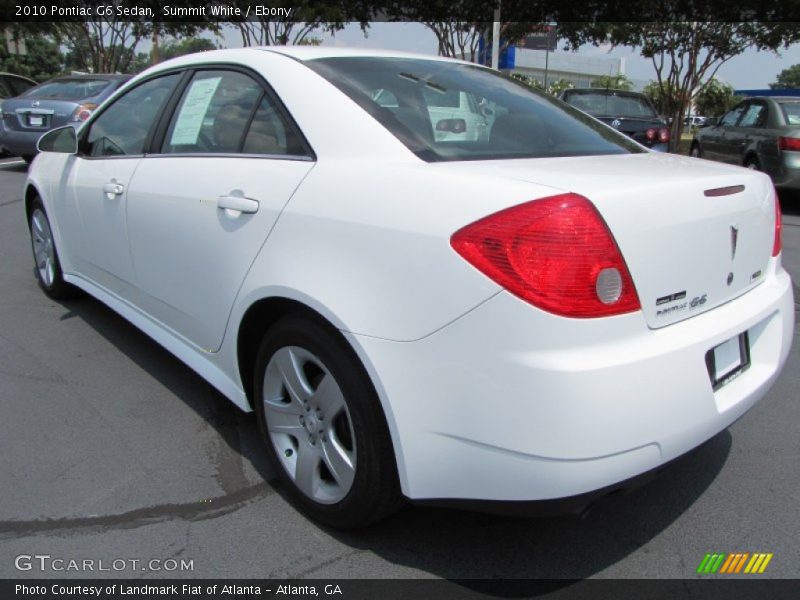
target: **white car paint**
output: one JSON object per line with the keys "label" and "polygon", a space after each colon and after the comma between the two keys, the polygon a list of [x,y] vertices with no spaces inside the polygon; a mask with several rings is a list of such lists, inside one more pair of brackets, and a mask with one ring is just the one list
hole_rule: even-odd
{"label": "white car paint", "polygon": [[[769,257],[774,223],[770,180],[761,173],[662,154],[426,164],[339,90],[301,64],[305,58],[377,54],[359,50],[299,47],[216,51],[175,59],[154,69],[220,62],[252,68],[265,78],[289,110],[317,156],[313,162],[257,158],[149,156],[88,162],[80,157],[41,153],[30,169],[27,185],[39,192],[52,222],[66,280],[105,302],[189,365],[242,409],[251,410],[239,371],[236,340],[245,311],[258,300],[279,296],[303,303],[341,330],[362,361],[378,393],[390,428],[403,494],[414,499],[536,500],[567,496],[610,485],[667,462],[721,431],[750,408],[776,380],[790,349],[794,319],[791,283],[778,257]],[[565,191],[579,192],[594,202],[617,240],[640,294],[643,311],[599,319],[572,319],[549,314],[515,297],[466,262],[449,246],[453,232],[496,211]],[[714,393],[703,357],[711,348],[747,330],[751,339],[751,368]],[[758,264],[763,273],[734,291],[723,284],[730,263],[729,222],[742,228],[742,251],[753,260],[735,273],[737,283]],[[709,296],[707,307],[659,321],[655,299],[679,289]],[[237,190],[263,204],[256,215],[222,213],[213,199]],[[748,192],[736,197],[707,198],[703,189],[745,184]],[[107,200],[96,188],[112,178],[127,181],[125,194]]]}

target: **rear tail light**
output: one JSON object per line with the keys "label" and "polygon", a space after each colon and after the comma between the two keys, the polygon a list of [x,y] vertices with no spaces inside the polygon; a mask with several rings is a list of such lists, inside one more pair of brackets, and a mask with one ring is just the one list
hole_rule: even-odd
{"label": "rear tail light", "polygon": [[579,195],[570,193],[528,202],[493,214],[459,230],[451,238],[451,246],[474,267],[515,295],[544,310],[563,316],[585,318],[615,315],[640,310],[640,303],[629,272],[617,245],[605,222],[590,201]]}
{"label": "rear tail light", "polygon": [[780,150],[791,151],[800,151],[800,138],[786,137],[779,137],[778,142]]}
{"label": "rear tail light", "polygon": [[670,134],[668,129],[666,128],[662,128],[658,130],[658,136],[659,142],[664,143],[668,143],[670,139]]}
{"label": "rear tail light", "polygon": [[649,128],[648,130],[647,128],[645,135],[646,135],[646,139],[651,141],[655,139],[657,133],[655,129],[651,128]]}
{"label": "rear tail light", "polygon": [[70,120],[73,122],[82,122],[86,121],[98,105],[93,103],[86,103],[78,106],[75,111],[74,111]]}
{"label": "rear tail light", "polygon": [[782,217],[779,199],[776,191],[774,194],[775,215],[774,236],[772,255],[774,258],[780,254],[782,247]]}

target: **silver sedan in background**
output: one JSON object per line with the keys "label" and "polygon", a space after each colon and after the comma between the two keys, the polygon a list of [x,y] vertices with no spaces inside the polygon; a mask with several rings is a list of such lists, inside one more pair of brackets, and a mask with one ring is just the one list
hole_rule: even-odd
{"label": "silver sedan in background", "polygon": [[718,119],[716,123],[706,125],[697,132],[691,146],[691,156],[740,165],[767,173],[778,188],[800,189],[800,97],[776,96],[772,97],[749,97]]}

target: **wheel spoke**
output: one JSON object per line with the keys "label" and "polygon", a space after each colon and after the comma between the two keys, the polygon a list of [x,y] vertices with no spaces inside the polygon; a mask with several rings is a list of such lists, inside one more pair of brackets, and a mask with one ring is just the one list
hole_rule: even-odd
{"label": "wheel spoke", "polygon": [[344,490],[349,490],[355,475],[355,467],[354,462],[349,453],[340,444],[335,438],[329,437],[327,442],[323,443],[321,448],[322,456],[326,466],[337,482]]}
{"label": "wheel spoke", "polygon": [[332,375],[326,374],[318,386],[314,394],[313,399],[315,405],[320,408],[326,419],[330,422],[345,406],[344,397],[338,385]]}
{"label": "wheel spoke", "polygon": [[299,421],[299,417],[303,412],[298,403],[293,401],[288,404],[284,403],[279,400],[271,401],[265,399],[264,404],[265,416],[269,431],[275,433],[283,433],[295,436],[298,440],[302,440],[305,429]]}
{"label": "wheel spoke", "polygon": [[317,447],[312,445],[304,439],[299,442],[298,455],[295,472],[295,482],[299,489],[312,498],[315,496],[319,481],[319,463],[320,459]]}
{"label": "wheel spoke", "polygon": [[313,390],[307,381],[299,359],[290,348],[281,348],[275,355],[274,359],[280,371],[283,382],[292,400],[301,403],[306,400],[313,394]]}

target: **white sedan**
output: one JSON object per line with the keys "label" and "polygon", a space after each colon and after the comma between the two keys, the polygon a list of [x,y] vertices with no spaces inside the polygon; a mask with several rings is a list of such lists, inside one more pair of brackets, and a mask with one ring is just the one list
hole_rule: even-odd
{"label": "white sedan", "polygon": [[[576,497],[582,500],[617,488],[694,448],[737,420],[763,396],[779,375],[793,339],[794,310],[791,280],[781,265],[780,208],[768,176],[741,168],[654,152],[567,105],[479,66],[450,59],[322,47],[271,47],[207,52],[165,62],[140,74],[104,103],[77,133],[70,126],[45,135],[26,183],[25,202],[40,286],[53,299],[83,290],[117,311],[189,365],[243,410],[256,413],[271,461],[295,503],[313,518],[338,527],[362,526],[390,513],[405,500],[491,506]],[[491,130],[484,136],[459,138],[454,122],[440,123],[428,103],[456,93],[492,110]],[[387,106],[373,100],[381,89],[396,99]]]}

